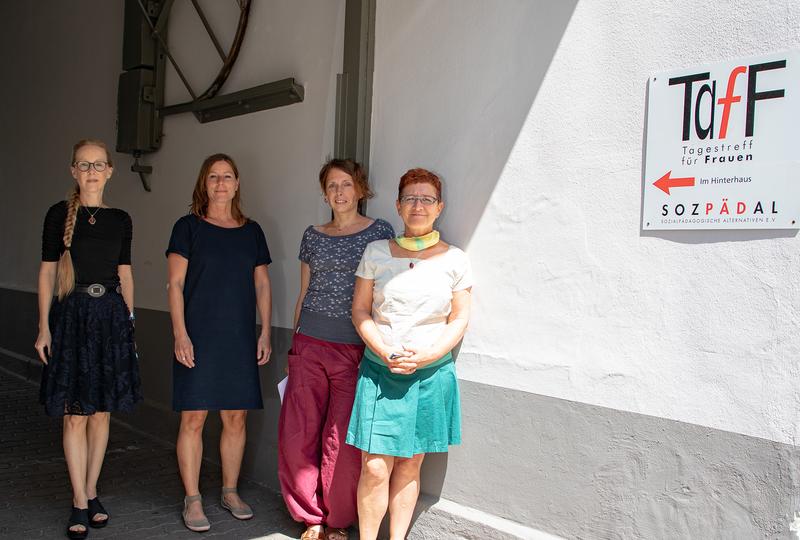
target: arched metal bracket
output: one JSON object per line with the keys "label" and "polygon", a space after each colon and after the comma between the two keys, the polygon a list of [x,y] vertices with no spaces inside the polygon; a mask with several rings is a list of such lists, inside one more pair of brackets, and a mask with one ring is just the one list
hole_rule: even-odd
{"label": "arched metal bracket", "polygon": [[[207,89],[198,95],[192,88],[169,48],[167,41],[167,23],[174,0],[125,0],[125,28],[123,42],[123,69],[118,88],[117,152],[129,153],[135,158],[131,170],[138,173],[146,192],[152,189],[145,175],[152,173],[152,167],[140,164],[139,160],[143,155],[157,151],[161,144],[163,118],[169,115],[190,112],[202,123],[223,119],[300,102],[304,100],[304,88],[291,77],[225,95],[218,95],[232,71],[241,49],[249,19],[252,0],[237,0],[240,13],[233,42],[229,50],[225,53],[198,1],[190,0],[222,61],[221,68]],[[164,84],[166,59],[170,63],[192,99],[188,102],[164,106]]]}

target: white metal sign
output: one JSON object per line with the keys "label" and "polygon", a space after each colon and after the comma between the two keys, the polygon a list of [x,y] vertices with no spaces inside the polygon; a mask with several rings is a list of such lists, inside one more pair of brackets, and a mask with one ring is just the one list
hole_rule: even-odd
{"label": "white metal sign", "polygon": [[642,229],[647,230],[670,229],[783,229],[800,228],[800,110],[800,51],[791,51],[656,74],[649,79],[646,154]]}

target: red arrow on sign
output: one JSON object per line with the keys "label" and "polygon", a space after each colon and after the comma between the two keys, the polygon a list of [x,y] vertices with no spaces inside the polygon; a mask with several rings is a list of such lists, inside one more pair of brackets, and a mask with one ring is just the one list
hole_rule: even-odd
{"label": "red arrow on sign", "polygon": [[670,195],[670,188],[681,187],[693,187],[695,184],[695,177],[674,178],[670,178],[671,171],[669,171],[659,179],[652,184],[663,191],[668,195]]}

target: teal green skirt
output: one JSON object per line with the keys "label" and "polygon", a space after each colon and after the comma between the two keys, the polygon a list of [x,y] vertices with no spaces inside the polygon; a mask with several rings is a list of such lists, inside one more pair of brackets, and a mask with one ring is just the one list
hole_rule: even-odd
{"label": "teal green skirt", "polygon": [[461,443],[461,420],[459,390],[453,359],[449,353],[431,365],[410,375],[393,374],[371,350],[367,349],[361,361],[355,399],[346,438],[347,443],[369,453],[405,457],[411,457],[416,454],[447,451],[449,445],[456,445]]}

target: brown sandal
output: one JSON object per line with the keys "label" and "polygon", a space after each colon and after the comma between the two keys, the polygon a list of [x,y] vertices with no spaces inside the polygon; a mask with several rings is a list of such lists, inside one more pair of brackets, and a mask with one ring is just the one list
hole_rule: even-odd
{"label": "brown sandal", "polygon": [[330,527],[325,529],[325,540],[349,540],[349,531],[345,528],[336,528]]}
{"label": "brown sandal", "polygon": [[300,540],[323,540],[324,530],[324,526],[318,531],[313,529],[312,527],[316,527],[316,525],[312,526],[309,526],[303,533],[300,538]]}

